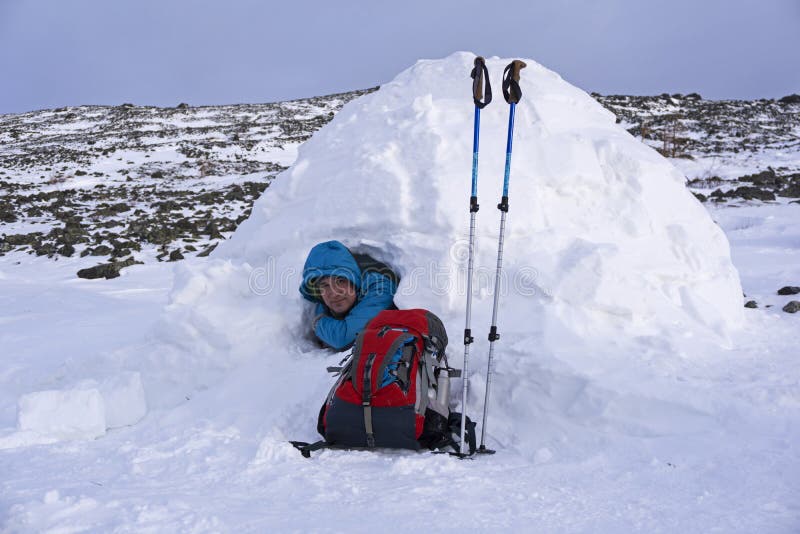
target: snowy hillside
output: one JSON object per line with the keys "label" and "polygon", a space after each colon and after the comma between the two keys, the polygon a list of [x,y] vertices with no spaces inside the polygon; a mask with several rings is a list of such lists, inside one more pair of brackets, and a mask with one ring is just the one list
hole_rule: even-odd
{"label": "snowy hillside", "polygon": [[[343,356],[317,347],[309,340],[306,308],[297,291],[304,256],[316,242],[335,238],[390,263],[402,276],[396,300],[401,307],[427,307],[442,317],[450,334],[449,362],[460,368],[473,111],[468,76],[474,55],[461,53],[436,61],[421,61],[375,91],[352,100],[296,152],[273,181],[268,156],[253,157],[250,175],[269,176],[270,186],[257,200],[255,191],[232,209],[253,209],[209,256],[162,264],[152,260],[158,249],[143,239],[144,265],[130,266],[113,280],[76,279],[82,258],[9,250],[0,260],[0,341],[3,347],[0,404],[0,526],[8,532],[173,532],[356,531],[420,529],[543,532],[796,532],[800,524],[800,369],[796,364],[797,315],[781,311],[800,282],[800,206],[788,196],[771,201],[728,196],[702,203],[684,186],[689,173],[725,156],[725,181],[772,166],[777,179],[758,187],[787,190],[796,174],[790,135],[779,148],[708,152],[667,160],[627,131],[634,121],[619,120],[590,96],[530,59],[522,75],[523,99],[517,110],[498,342],[486,443],[499,453],[470,460],[406,451],[324,451],[304,460],[286,440],[315,440],[316,413],[333,379],[324,370]],[[500,74],[510,59],[487,60],[498,97],[482,114],[476,288],[468,413],[479,420],[486,380],[486,351],[494,269],[508,106],[499,98]],[[215,190],[242,180],[234,167],[200,186]],[[29,232],[14,200],[14,232]],[[350,98],[339,96],[319,105],[328,113]],[[36,183],[7,167],[16,184]],[[150,213],[160,188],[139,208]],[[780,121],[797,121],[795,104]]]}
{"label": "snowy hillside", "polygon": [[[114,276],[135,262],[172,261],[208,253],[249,215],[252,205],[276,175],[294,162],[298,145],[331,119],[345,103],[372,90],[281,103],[193,107],[182,104],[173,108],[140,107],[129,104],[114,107],[84,106],[0,116],[0,255],[9,253],[22,264],[39,263],[30,256],[69,262],[76,271],[94,268],[83,276]],[[719,203],[746,200],[786,202],[800,199],[800,103],[792,96],[779,100],[739,101],[707,101],[694,94],[650,97],[593,94],[630,133],[668,156],[687,178],[689,187],[701,200]]]}
{"label": "snowy hillside", "polygon": [[800,198],[800,95],[790,95],[777,100],[739,101],[706,101],[696,94],[684,95],[664,95],[656,97],[606,96],[595,95],[606,107],[617,115],[619,121],[629,132],[671,159],[687,178],[689,187],[698,193],[699,198],[717,203],[744,200],[755,200],[784,202]]}
{"label": "snowy hillside", "polygon": [[127,103],[118,107],[83,106],[0,117],[0,253],[19,252],[54,258],[89,258],[72,262],[77,266],[89,267],[106,260],[115,265],[126,261],[175,261],[187,256],[207,254],[248,216],[253,202],[265,190],[274,176],[295,161],[297,146],[331,118],[342,105],[366,91],[273,104],[193,107],[182,104],[174,108],[137,107]]}

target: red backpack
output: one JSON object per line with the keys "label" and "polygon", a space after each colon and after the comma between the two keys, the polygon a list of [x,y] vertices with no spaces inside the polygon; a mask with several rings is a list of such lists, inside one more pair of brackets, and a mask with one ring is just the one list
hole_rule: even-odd
{"label": "red backpack", "polygon": [[[357,336],[352,351],[341,368],[328,368],[340,374],[320,411],[317,428],[324,440],[316,443],[292,442],[307,458],[313,450],[327,447],[350,448],[388,447],[418,450],[422,448],[435,449],[451,446],[458,452],[458,445],[454,439],[460,432],[461,414],[449,412],[449,379],[460,375],[459,371],[448,367],[446,357],[447,335],[440,318],[426,310],[385,310],[373,318]],[[474,424],[467,419],[469,448],[474,451]]]}

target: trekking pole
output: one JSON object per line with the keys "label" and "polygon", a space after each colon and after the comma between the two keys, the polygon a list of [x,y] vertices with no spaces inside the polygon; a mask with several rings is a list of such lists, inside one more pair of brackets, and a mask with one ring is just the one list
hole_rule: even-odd
{"label": "trekking pole", "polygon": [[521,97],[521,90],[519,84],[520,70],[527,65],[519,60],[514,60],[504,70],[502,87],[504,98],[509,104],[509,115],[504,180],[501,202],[497,207],[501,212],[501,216],[496,273],[494,288],[494,298],[492,316],[492,323],[488,338],[490,343],[489,348],[486,385],[480,444],[477,453],[492,454],[496,451],[485,448],[485,436],[491,385],[492,366],[494,347],[494,343],[500,337],[497,331],[497,318],[501,278],[505,225],[508,208],[508,194],[515,108]]}
{"label": "trekking pole", "polygon": [[474,244],[476,220],[476,214],[479,208],[477,200],[477,189],[480,119],[480,111],[491,102],[492,98],[491,86],[484,58],[479,56],[474,59],[474,67],[470,75],[473,80],[474,120],[473,142],[472,185],[469,208],[470,214],[470,230],[468,255],[466,321],[464,336],[464,358],[462,372],[462,413],[460,433],[460,448],[459,455],[463,457],[467,455],[466,448],[466,413],[468,382],[467,370],[470,345],[474,340],[471,334],[471,309],[474,254]]}

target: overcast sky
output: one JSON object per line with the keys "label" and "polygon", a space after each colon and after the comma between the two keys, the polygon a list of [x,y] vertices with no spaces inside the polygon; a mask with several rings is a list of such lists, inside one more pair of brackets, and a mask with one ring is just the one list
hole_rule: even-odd
{"label": "overcast sky", "polygon": [[773,98],[800,92],[800,0],[620,0],[384,1],[148,0],[0,0],[0,114],[72,105],[133,103],[141,105],[212,104],[269,102],[345,91],[381,85],[421,58],[441,58],[461,49],[489,56],[532,58],[585,90],[603,93],[647,94],[700,92],[705,98]]}

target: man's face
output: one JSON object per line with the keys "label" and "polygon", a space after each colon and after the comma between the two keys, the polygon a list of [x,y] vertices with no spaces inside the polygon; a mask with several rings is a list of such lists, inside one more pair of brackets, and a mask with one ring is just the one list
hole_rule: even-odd
{"label": "man's face", "polygon": [[318,281],[317,285],[324,303],[334,314],[343,315],[347,313],[354,306],[356,299],[356,291],[354,286],[346,279],[341,277],[330,276],[325,277]]}

